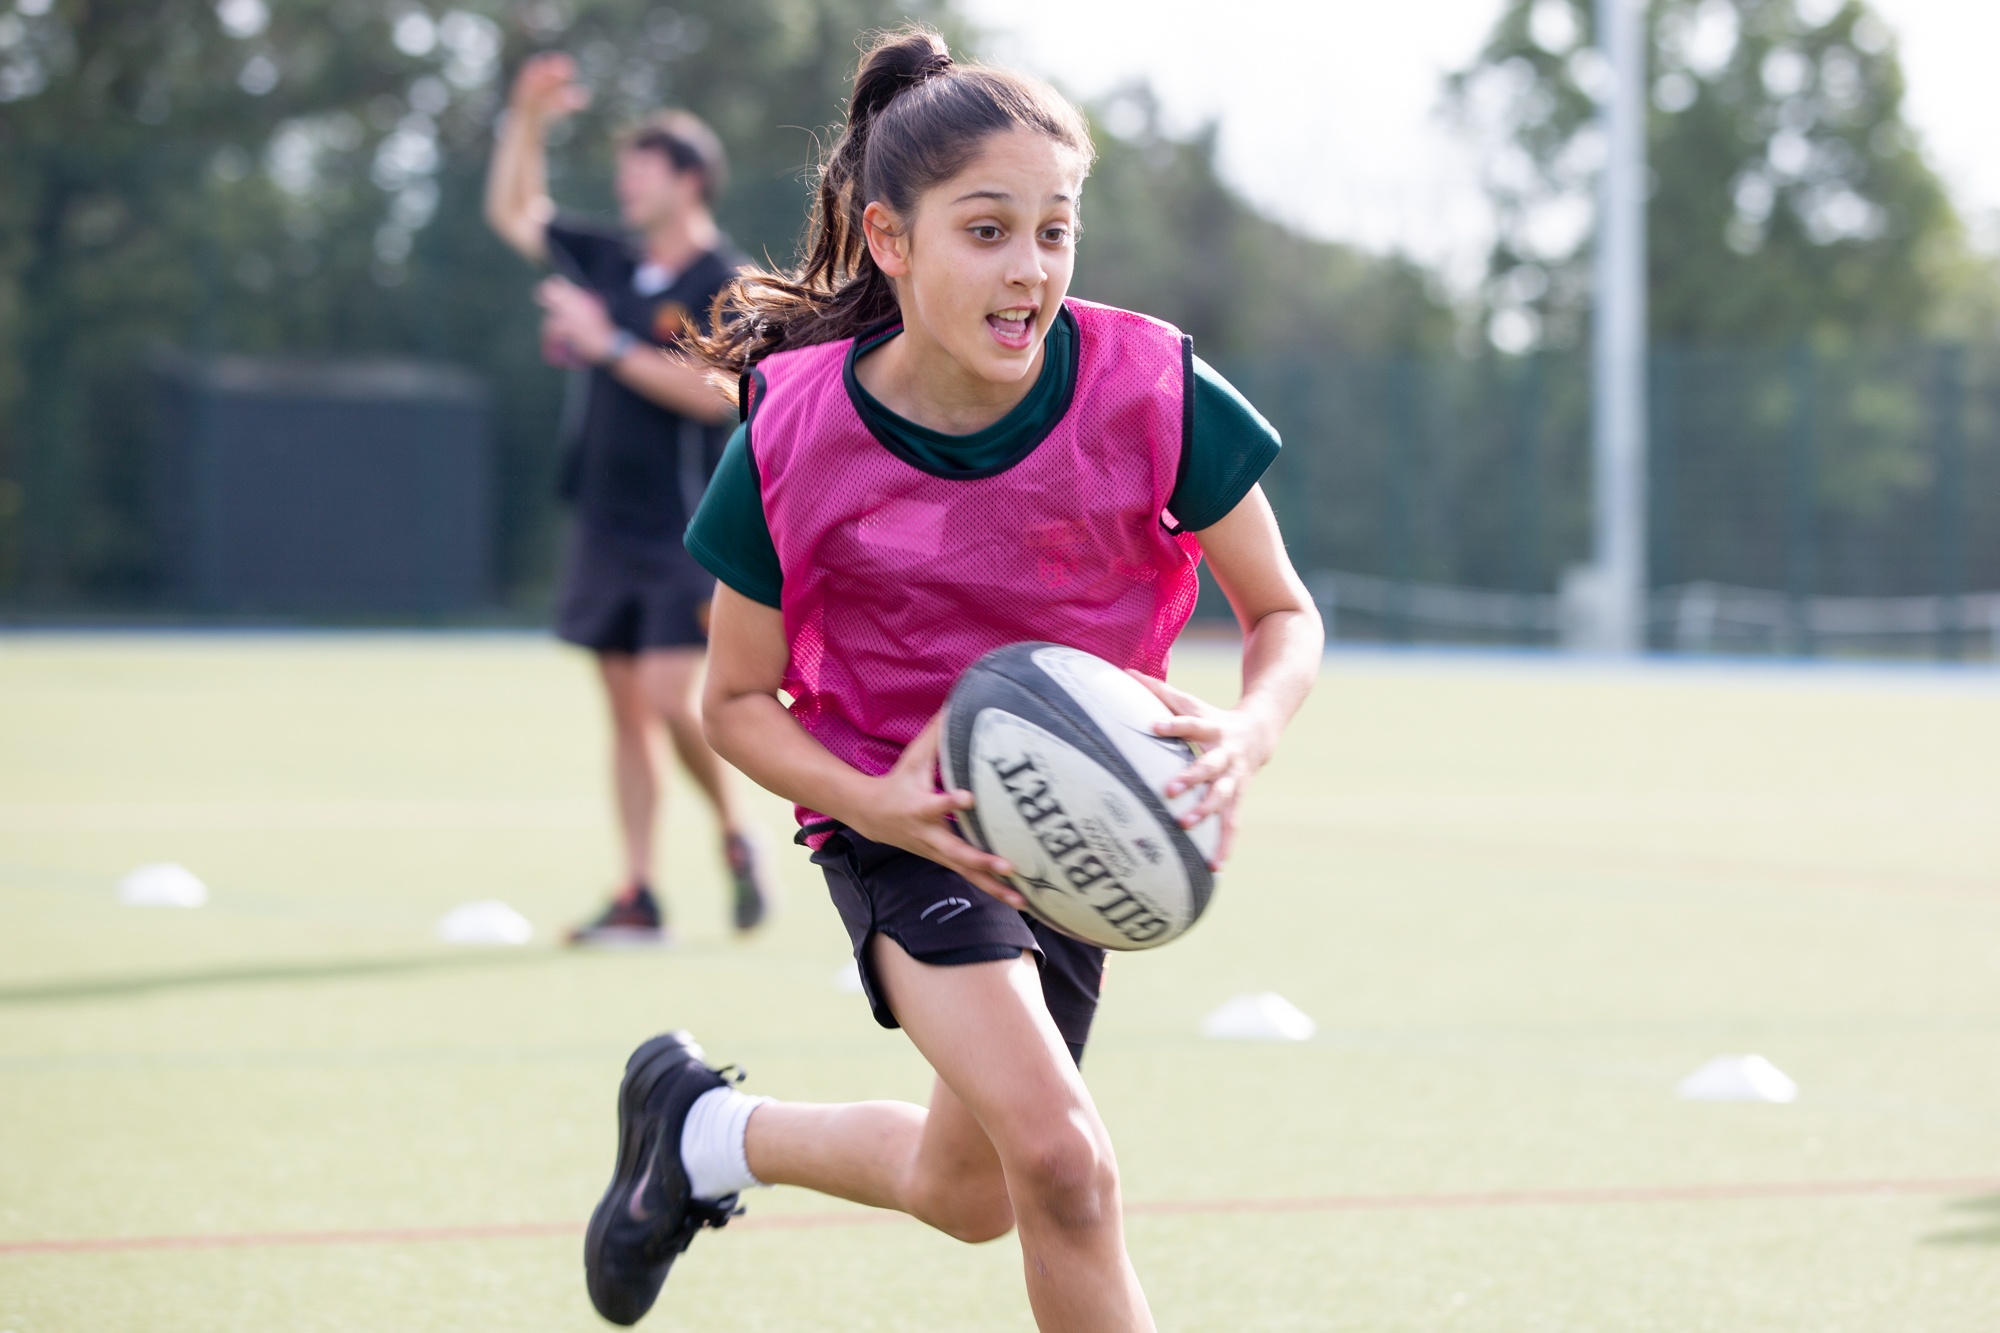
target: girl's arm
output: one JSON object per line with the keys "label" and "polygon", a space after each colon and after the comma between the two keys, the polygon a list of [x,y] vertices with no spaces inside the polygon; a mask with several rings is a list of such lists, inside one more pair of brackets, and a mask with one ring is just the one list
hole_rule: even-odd
{"label": "girl's arm", "polygon": [[1202,801],[1181,820],[1188,827],[1213,814],[1220,814],[1223,824],[1214,864],[1219,867],[1233,844],[1238,806],[1249,779],[1272,757],[1278,738],[1316,680],[1324,644],[1323,624],[1309,593],[1291,565],[1268,500],[1257,486],[1226,516],[1198,534],[1211,570],[1242,626],[1244,638],[1241,698],[1233,709],[1218,708],[1163,682],[1139,676],[1178,715],[1157,725],[1160,734],[1179,737],[1203,747],[1199,759],[1167,785],[1170,796],[1207,783],[1208,790]]}
{"label": "girl's arm", "polygon": [[707,675],[703,705],[705,733],[715,751],[766,789],[837,820],[873,841],[900,847],[946,866],[1013,907],[1025,907],[1024,900],[999,878],[1013,869],[1005,860],[982,852],[957,835],[947,818],[954,812],[973,806],[969,791],[937,792],[933,778],[942,719],[933,718],[887,774],[872,778],[837,758],[799,725],[778,699],[790,655],[781,612],[721,584],[712,603]]}

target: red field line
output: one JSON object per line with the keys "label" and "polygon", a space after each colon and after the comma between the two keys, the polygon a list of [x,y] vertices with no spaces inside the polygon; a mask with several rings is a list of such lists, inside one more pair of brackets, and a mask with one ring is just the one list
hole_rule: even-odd
{"label": "red field line", "polygon": [[444,1241],[451,1240],[541,1238],[581,1234],[582,1226],[576,1222],[556,1223],[365,1229],[334,1231],[223,1233],[153,1236],[51,1239],[38,1241],[0,1242],[0,1255],[295,1246]]}
{"label": "red field line", "polygon": [[1652,1186],[1385,1195],[1356,1195],[1289,1198],[1195,1200],[1127,1203],[1125,1211],[1132,1215],[1188,1215],[1192,1214],[1436,1210],[1540,1206],[1800,1199],[1892,1195],[1976,1194],[2000,1191],[2000,1177],[1781,1182],[1675,1186]]}
{"label": "red field line", "polygon": [[[1885,1196],[1977,1194],[2000,1191],[2000,1177],[1856,1180],[1439,1193],[1128,1202],[1125,1212],[1135,1216],[1476,1209],[1509,1207],[1766,1200]],[[460,1240],[527,1239],[577,1236],[583,1229],[579,1222],[565,1222],[323,1231],[228,1233],[0,1241],[0,1255],[83,1253],[159,1250],[409,1243]],[[747,1217],[734,1225],[757,1230],[784,1230],[883,1224],[905,1220],[901,1214],[871,1210]]]}

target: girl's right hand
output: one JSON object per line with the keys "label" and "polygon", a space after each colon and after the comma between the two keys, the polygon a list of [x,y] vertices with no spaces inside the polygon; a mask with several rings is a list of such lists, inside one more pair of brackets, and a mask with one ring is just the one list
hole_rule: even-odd
{"label": "girl's right hand", "polygon": [[986,892],[1018,910],[1026,907],[1025,900],[1000,877],[1012,873],[1011,864],[974,846],[956,833],[948,817],[974,805],[973,794],[962,790],[939,792],[933,781],[943,722],[943,713],[934,716],[885,775],[870,781],[866,807],[852,812],[846,822],[858,832],[871,840],[905,849],[945,866]]}

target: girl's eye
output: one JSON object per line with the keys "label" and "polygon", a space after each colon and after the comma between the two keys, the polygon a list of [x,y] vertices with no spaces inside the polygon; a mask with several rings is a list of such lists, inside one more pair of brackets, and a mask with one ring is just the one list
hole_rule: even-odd
{"label": "girl's eye", "polygon": [[1058,226],[1045,229],[1042,237],[1046,243],[1057,245],[1065,244],[1069,239],[1070,233],[1067,227]]}
{"label": "girl's eye", "polygon": [[979,225],[972,229],[975,235],[982,240],[990,241],[1000,239],[1000,230],[997,226],[989,225]]}

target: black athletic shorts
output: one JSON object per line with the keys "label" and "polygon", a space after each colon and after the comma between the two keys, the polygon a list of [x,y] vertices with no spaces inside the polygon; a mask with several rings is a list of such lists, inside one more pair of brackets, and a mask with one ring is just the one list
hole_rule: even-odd
{"label": "black athletic shorts", "polygon": [[715,581],[676,541],[661,542],[596,531],[580,523],[573,526],[567,540],[556,612],[556,635],[563,640],[601,654],[636,655],[645,651],[704,646]]}
{"label": "black athletic shorts", "polygon": [[887,1028],[900,1027],[873,972],[867,941],[877,932],[889,937],[918,961],[935,965],[965,964],[1018,957],[1025,950],[1033,953],[1039,965],[1043,993],[1054,1022],[1079,1066],[1099,1000],[1106,953],[1102,949],[1077,941],[1010,907],[942,865],[908,851],[874,842],[846,829],[833,833],[811,859],[824,870],[832,898],[848,930],[867,1000],[878,1023]]}

